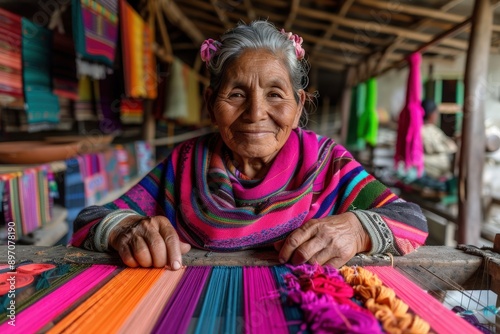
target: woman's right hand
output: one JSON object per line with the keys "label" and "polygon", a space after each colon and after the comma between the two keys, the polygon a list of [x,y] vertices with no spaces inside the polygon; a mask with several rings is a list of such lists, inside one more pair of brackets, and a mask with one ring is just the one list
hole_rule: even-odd
{"label": "woman's right hand", "polygon": [[188,244],[180,241],[177,233],[167,217],[161,216],[155,216],[151,217],[146,217],[138,221],[127,221],[126,219],[113,228],[109,237],[109,245],[115,249],[119,254],[123,262],[130,267],[155,267],[160,268],[166,265],[175,270],[181,269],[182,263],[182,255],[188,252],[192,246]]}

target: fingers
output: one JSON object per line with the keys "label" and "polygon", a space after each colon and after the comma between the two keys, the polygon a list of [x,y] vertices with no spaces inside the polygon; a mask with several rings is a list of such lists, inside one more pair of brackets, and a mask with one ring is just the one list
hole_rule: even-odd
{"label": "fingers", "polygon": [[191,248],[191,245],[187,243],[181,242],[180,243],[181,254],[185,254],[189,252]]}
{"label": "fingers", "polygon": [[138,267],[139,265],[137,261],[136,261],[130,248],[128,244],[129,243],[120,243],[120,244],[117,248],[117,250],[124,264],[130,267]]}
{"label": "fingers", "polygon": [[122,260],[127,266],[134,267],[150,267],[152,266],[160,268],[166,265],[170,266],[174,270],[180,269],[182,265],[182,254],[188,253],[191,248],[189,244],[180,241],[176,231],[166,217],[157,216],[155,217],[150,217],[134,222],[125,222],[114,232],[112,245],[119,253]]}
{"label": "fingers", "polygon": [[[290,234],[285,241],[280,251],[279,258],[280,262],[283,263],[287,262],[291,259],[292,255],[302,244],[310,239],[318,232],[317,225],[314,221],[315,220],[311,220],[306,223]],[[298,255],[299,259],[303,255]]]}
{"label": "fingers", "polygon": [[273,245],[276,251],[280,252],[280,251],[282,248],[285,242],[285,240],[282,240],[275,242]]}
{"label": "fingers", "polygon": [[[171,224],[167,220],[168,224],[164,222],[160,224],[159,229],[159,233],[163,238],[166,249],[167,263],[173,270],[177,270],[181,268],[182,264],[181,242],[180,241],[177,233]],[[183,246],[185,250],[187,246]]]}

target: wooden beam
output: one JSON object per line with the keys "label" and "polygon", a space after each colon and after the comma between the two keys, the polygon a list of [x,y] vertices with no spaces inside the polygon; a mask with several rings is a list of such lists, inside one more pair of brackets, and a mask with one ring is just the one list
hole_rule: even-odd
{"label": "wooden beam", "polygon": [[432,18],[438,20],[448,21],[452,22],[457,23],[461,22],[467,18],[461,15],[454,14],[441,10],[437,10],[437,9],[418,6],[411,5],[407,5],[400,2],[395,3],[391,2],[374,0],[358,0],[357,2],[374,8],[383,9],[391,13],[405,13],[409,14],[413,16],[419,16],[425,18]]}
{"label": "wooden beam", "polygon": [[475,0],[470,41],[470,46],[467,55],[464,83],[465,89],[465,97],[463,109],[463,119],[459,166],[458,194],[459,200],[458,233],[457,241],[461,244],[480,246],[481,226],[483,222],[481,201],[482,195],[483,173],[485,154],[485,137],[484,110],[487,91],[486,86],[488,71],[489,52],[492,28],[493,16],[490,0]]}
{"label": "wooden beam", "polygon": [[225,10],[220,7],[219,5],[219,1],[217,0],[210,0],[211,3],[213,8],[217,15],[220,21],[224,26],[227,29],[231,28],[232,26],[231,22],[229,21],[227,16]]}
{"label": "wooden beam", "polygon": [[[390,56],[395,50],[403,48],[403,46],[408,46],[411,48],[407,51],[414,51],[414,47],[403,43],[405,39],[399,36],[393,40],[393,41],[384,51],[384,53],[377,66],[376,72],[380,72],[385,66]],[[441,47],[434,45],[429,47],[435,52],[445,54],[454,54],[461,53],[461,51],[449,48]],[[441,11],[448,11],[459,3],[464,0],[456,0],[447,3],[440,8]],[[423,19],[414,24],[411,28],[416,30],[420,28],[429,24],[433,20],[427,19]]]}
{"label": "wooden beam", "polygon": [[205,36],[185,14],[180,9],[174,1],[164,0],[158,0],[163,11],[165,15],[169,20],[173,24],[183,31],[192,39],[195,44],[201,44],[205,40]]}
{"label": "wooden beam", "polygon": [[348,43],[331,40],[327,40],[317,36],[301,33],[301,35],[306,42],[320,44],[324,46],[336,49],[340,49],[344,52],[351,52],[363,54],[368,54],[372,50],[366,47]]}
{"label": "wooden beam", "polygon": [[291,4],[291,8],[287,19],[284,24],[284,29],[287,31],[291,30],[292,24],[294,21],[297,15],[297,11],[299,7],[300,1],[301,0],[293,0]]}
{"label": "wooden beam", "polygon": [[257,19],[256,14],[252,4],[251,0],[244,0],[244,5],[246,9],[247,13],[247,16],[253,21]]}
{"label": "wooden beam", "polygon": [[[463,21],[469,17],[467,16],[449,13],[445,9],[437,10],[433,8],[428,8],[419,6],[407,5],[403,4],[400,2],[392,3],[392,2],[373,0],[358,0],[357,2],[371,7],[388,10],[389,12],[404,13],[416,16],[420,16],[425,18],[429,18],[437,20],[447,21],[455,23],[459,23]],[[493,28],[494,31],[500,31],[500,25],[494,25]],[[452,5],[456,5],[456,1],[451,1]],[[444,5],[449,6],[450,2]]]}
{"label": "wooden beam", "polygon": [[[470,27],[471,21],[471,17],[463,22],[458,24],[448,31],[442,33],[435,37],[433,40],[423,44],[414,50],[414,52],[422,52],[428,48],[438,43],[442,40],[449,37],[450,35],[454,35],[459,33],[466,29]],[[383,69],[381,72],[377,73],[378,76],[384,73],[393,68],[402,67],[406,62],[406,58],[397,63]]]}
{"label": "wooden beam", "polygon": [[[345,17],[354,0],[345,0],[342,4],[342,5],[339,11],[338,15],[342,17]],[[324,40],[325,39],[330,39],[333,35],[338,29],[338,25],[336,22],[332,22],[330,26],[328,28],[323,35]],[[324,45],[318,44],[316,44],[311,52],[311,57],[313,58],[316,56],[317,52],[321,50],[323,46]],[[337,31],[337,36],[339,36],[338,32]]]}
{"label": "wooden beam", "polygon": [[345,69],[344,65],[336,63],[326,62],[320,61],[316,61],[314,65],[318,67],[319,67],[331,70],[335,72],[340,72],[344,70],[346,70]]}
{"label": "wooden beam", "polygon": [[158,25],[160,32],[164,49],[168,55],[173,55],[173,51],[170,39],[168,33],[164,18],[157,2],[155,1],[150,0],[151,7],[150,7],[154,12],[154,14],[156,18],[156,22]]}
{"label": "wooden beam", "polygon": [[[422,33],[399,27],[381,24],[375,21],[370,22],[342,17],[338,15],[307,8],[301,6],[300,11],[301,15],[312,17],[318,19],[327,20],[338,23],[339,25],[346,26],[357,29],[361,29],[365,31],[372,31],[378,33],[382,33],[400,36],[405,38],[423,42],[428,42],[433,39],[433,35]],[[468,42],[464,40],[445,39],[440,41],[443,45],[446,45],[460,49],[466,50],[468,47]]]}

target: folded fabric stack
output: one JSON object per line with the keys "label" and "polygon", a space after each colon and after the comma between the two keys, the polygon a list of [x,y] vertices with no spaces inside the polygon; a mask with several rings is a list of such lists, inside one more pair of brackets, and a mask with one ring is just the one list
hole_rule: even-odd
{"label": "folded fabric stack", "polygon": [[0,226],[10,222],[15,222],[15,227],[16,239],[31,232],[48,223],[51,219],[52,200],[49,193],[49,171],[47,165],[25,168],[21,171],[0,174],[0,198],[2,198],[3,205],[0,209]]}
{"label": "folded fabric stack", "polygon": [[59,104],[57,96],[52,93],[52,89],[50,71],[50,57],[51,35],[50,31],[33,23],[22,17],[22,34],[23,38],[22,43],[23,67],[24,90],[26,99],[26,109],[28,128],[29,132],[44,129],[54,128],[59,121]]}
{"label": "folded fabric stack", "polygon": [[22,85],[21,36],[21,17],[6,11],[0,8],[0,106],[4,107],[19,108],[23,108],[24,101]]}

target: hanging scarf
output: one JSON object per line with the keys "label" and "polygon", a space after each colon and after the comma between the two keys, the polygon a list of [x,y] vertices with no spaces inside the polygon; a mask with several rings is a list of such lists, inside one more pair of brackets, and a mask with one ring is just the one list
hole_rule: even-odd
{"label": "hanging scarf", "polygon": [[359,120],[358,127],[358,137],[366,141],[366,143],[373,147],[377,145],[378,125],[378,115],[376,110],[377,104],[377,82],[375,78],[370,78],[366,83],[366,91],[365,108]]}
{"label": "hanging scarf", "polygon": [[405,105],[400,114],[398,124],[395,158],[396,167],[403,162],[406,173],[411,169],[416,168],[419,176],[421,176],[424,168],[423,157],[423,148],[421,130],[422,132],[424,110],[421,105],[421,96],[422,88],[420,72],[421,58],[421,53],[414,53],[408,57],[409,70],[406,99]]}
{"label": "hanging scarf", "polygon": [[347,138],[346,145],[349,150],[354,151],[359,151],[364,150],[365,146],[365,142],[358,135],[358,127],[359,119],[363,112],[365,106],[366,90],[366,83],[361,83],[352,88],[351,102],[350,113],[349,117]]}

